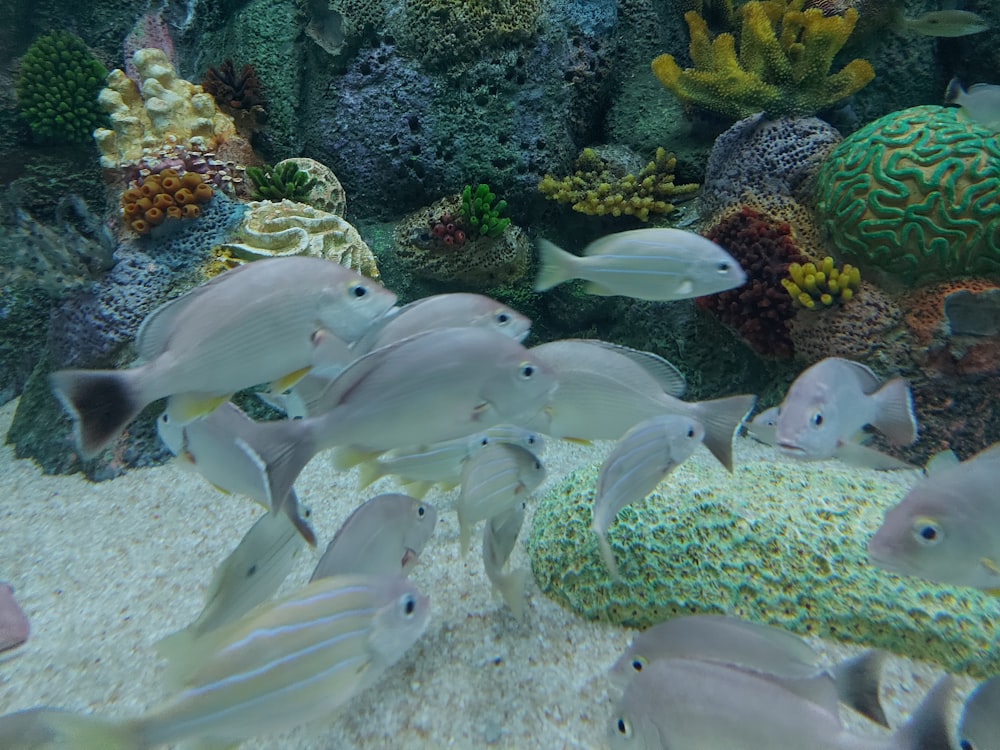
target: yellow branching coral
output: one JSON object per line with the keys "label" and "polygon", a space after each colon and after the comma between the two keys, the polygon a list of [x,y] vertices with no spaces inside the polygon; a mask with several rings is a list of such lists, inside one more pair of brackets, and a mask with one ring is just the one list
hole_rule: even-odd
{"label": "yellow branching coral", "polygon": [[691,37],[689,52],[695,67],[682,70],[670,54],[660,55],[652,61],[652,70],[659,81],[683,102],[738,119],[764,110],[769,116],[812,114],[858,91],[873,79],[874,71],[866,60],[854,59],[838,72],[831,74],[833,59],[846,42],[858,19],[857,11],[850,7],[841,15],[824,16],[819,8],[802,9],[804,0],[752,0],[738,9],[742,21],[737,54],[734,34],[722,33],[712,39],[706,21],[692,10],[684,15]]}
{"label": "yellow branching coral", "polygon": [[851,299],[860,287],[860,273],[857,267],[847,264],[839,269],[835,267],[833,259],[828,256],[818,266],[811,262],[803,264],[791,263],[788,268],[789,278],[784,278],[781,282],[798,306],[808,309],[816,309],[818,303],[825,307],[831,306],[836,302],[844,302]]}
{"label": "yellow branching coral", "polygon": [[667,215],[675,209],[671,200],[692,196],[700,187],[696,184],[674,185],[675,157],[661,148],[657,149],[654,160],[636,174],[616,175],[611,167],[593,149],[585,148],[576,159],[576,170],[573,175],[558,179],[546,174],[537,187],[546,197],[561,203],[571,203],[574,210],[590,215],[633,216],[642,221],[648,221],[651,215]]}

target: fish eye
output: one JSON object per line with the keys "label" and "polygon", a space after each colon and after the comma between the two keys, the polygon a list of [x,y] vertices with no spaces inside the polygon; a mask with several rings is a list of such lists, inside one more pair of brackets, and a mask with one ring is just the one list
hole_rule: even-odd
{"label": "fish eye", "polygon": [[481,438],[480,443],[481,446],[485,446],[489,444],[489,438],[485,436]]}
{"label": "fish eye", "polygon": [[529,445],[534,445],[537,441],[537,436],[535,435],[532,435],[528,436],[527,441]]}
{"label": "fish eye", "polygon": [[616,730],[620,736],[627,739],[632,736],[632,730],[631,723],[624,717],[618,717],[615,724]]}
{"label": "fish eye", "polygon": [[731,267],[728,261],[722,261],[717,265],[717,269],[721,272],[727,272]]}
{"label": "fish eye", "polygon": [[923,545],[932,545],[940,542],[943,537],[943,532],[939,525],[931,519],[924,517],[914,519],[913,530],[913,536],[916,541]]}
{"label": "fish eye", "polygon": [[166,424],[170,422],[168,414],[165,412],[161,415],[161,419],[164,424]]}
{"label": "fish eye", "polygon": [[302,514],[304,518],[310,518],[312,514],[311,509],[309,508],[304,508]]}
{"label": "fish eye", "polygon": [[416,598],[411,594],[404,594],[400,599],[400,603],[402,611],[407,618],[411,618],[414,614],[416,609]]}
{"label": "fish eye", "polygon": [[687,432],[687,436],[688,438],[692,438],[695,436],[695,432],[693,428],[689,428]]}
{"label": "fish eye", "polygon": [[417,514],[419,518],[423,518],[426,514],[426,510],[425,506],[421,505],[420,505],[417,510]]}
{"label": "fish eye", "polygon": [[506,313],[499,313],[496,318],[497,322],[502,325],[504,325],[510,321],[510,316]]}
{"label": "fish eye", "polygon": [[646,664],[646,659],[642,657],[638,657],[633,659],[631,663],[633,670],[637,673],[641,672],[644,668]]}
{"label": "fish eye", "polygon": [[537,470],[541,470],[542,468],[541,462],[536,460],[535,463],[534,468]]}
{"label": "fish eye", "polygon": [[526,362],[521,364],[520,369],[520,374],[523,379],[530,379],[534,374],[536,370],[535,364],[530,363]]}
{"label": "fish eye", "polygon": [[368,293],[367,287],[361,284],[357,284],[351,287],[350,292],[356,298],[361,298],[365,297]]}
{"label": "fish eye", "polygon": [[965,739],[960,739],[960,750],[975,750],[972,743]]}
{"label": "fish eye", "polygon": [[822,425],[824,420],[823,416],[821,412],[817,412],[812,415],[811,422],[814,426],[818,427]]}

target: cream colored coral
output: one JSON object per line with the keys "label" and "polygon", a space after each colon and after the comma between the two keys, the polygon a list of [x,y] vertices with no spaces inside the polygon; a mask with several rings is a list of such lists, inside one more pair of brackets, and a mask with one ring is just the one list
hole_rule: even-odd
{"label": "cream colored coral", "polygon": [[303,202],[320,209],[342,216],[346,213],[346,196],[342,186],[338,179],[331,169],[323,164],[313,159],[305,157],[293,157],[279,162],[275,165],[275,169],[288,162],[294,163],[298,170],[307,174],[311,179],[315,179],[316,183],[309,191]]}
{"label": "cream colored coral", "polygon": [[285,199],[280,202],[264,201],[250,203],[242,221],[235,231],[234,241],[222,244],[221,249],[237,260],[247,261],[268,257],[296,255],[307,255],[333,260],[376,280],[380,277],[374,256],[355,228],[338,215]]}
{"label": "cream colored coral", "polygon": [[137,162],[145,156],[156,155],[172,144],[196,151],[213,151],[236,132],[233,118],[217,110],[213,97],[199,86],[180,78],[162,50],[152,48],[136,50],[132,58],[141,80],[140,87],[120,69],[113,70],[108,76],[106,88],[99,94],[98,101],[109,114],[112,128],[98,128],[93,134],[101,153],[101,165],[107,168],[114,168]]}

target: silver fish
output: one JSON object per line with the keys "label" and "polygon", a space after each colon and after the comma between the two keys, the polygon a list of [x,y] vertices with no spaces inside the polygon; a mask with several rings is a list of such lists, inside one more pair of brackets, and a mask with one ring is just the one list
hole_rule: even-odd
{"label": "silver fish", "polygon": [[369,459],[364,455],[356,456],[351,450],[335,449],[334,465],[338,468],[345,469],[357,464],[357,458],[366,459],[360,463],[359,470],[358,488],[363,489],[383,476],[393,475],[397,477],[408,493],[416,497],[423,497],[433,485],[440,484],[445,489],[450,489],[460,484],[462,469],[466,460],[490,443],[498,442],[519,445],[538,456],[544,448],[544,439],[542,434],[511,425],[499,425],[474,435],[434,444],[418,446],[407,449],[397,449],[377,458]]}
{"label": "silver fish", "polygon": [[884,652],[870,650],[840,663],[828,670],[819,663],[818,655],[804,640],[782,629],[722,615],[693,615],[676,617],[653,626],[635,636],[627,649],[611,668],[610,674],[613,684],[624,690],[632,679],[654,661],[667,658],[687,658],[720,662],[749,671],[776,682],[787,689],[836,713],[839,701],[883,726],[889,726],[880,701],[880,672],[886,656]]}
{"label": "silver fish", "polygon": [[172,416],[182,422],[202,416],[238,390],[266,382],[291,380],[314,364],[317,339],[329,334],[345,340],[356,340],[395,303],[395,295],[374,282],[337,263],[303,256],[259,260],[226,272],[158,308],[143,321],[135,342],[142,364],[126,370],[63,370],[49,375],[51,389],[76,420],[76,438],[81,454],[89,458],[107,446],[146,405],[170,395]]}
{"label": "silver fish", "polygon": [[501,443],[491,443],[471,457],[464,467],[461,479],[461,493],[457,503],[457,510],[460,533],[460,548],[464,555],[470,542],[472,527],[478,522],[507,512],[523,501],[545,480],[545,468],[534,454],[517,445]]}
{"label": "silver fish", "polygon": [[954,9],[943,10],[926,12],[915,18],[903,17],[900,12],[897,22],[902,29],[930,37],[949,38],[962,37],[987,31],[990,27],[984,18],[973,12]]}
{"label": "silver fish", "polygon": [[8,584],[0,582],[0,653],[17,647],[26,642],[30,634],[30,627],[28,619],[14,597],[14,589]]}
{"label": "silver fish", "polygon": [[745,284],[746,276],[736,260],[717,244],[693,232],[671,228],[648,228],[615,233],[596,240],[585,248],[582,257],[573,255],[543,239],[538,240],[541,268],[534,286],[536,292],[544,291],[571,279],[579,278],[588,282],[584,288],[587,293],[598,295],[622,295],[644,300],[665,301],[685,299],[724,291]]}
{"label": "silver fish", "polygon": [[682,401],[677,397],[683,389],[683,380],[672,365],[655,355],[595,340],[566,339],[535,346],[530,351],[548,364],[555,373],[559,385],[540,415],[522,425],[553,437],[575,440],[618,439],[633,426],[655,414],[674,414],[695,419],[703,425],[705,432],[704,444],[728,470],[732,470],[732,443],[735,432],[754,405],[755,395],[743,395],[692,403]]}
{"label": "silver fish", "polygon": [[273,596],[292,570],[295,558],[304,549],[304,541],[298,530],[286,516],[266,513],[255,522],[234,550],[218,567],[209,586],[203,609],[195,621],[183,629],[160,640],[156,646],[158,653],[172,661],[172,655],[190,648],[193,641],[207,633],[237,619]]}
{"label": "silver fish", "polygon": [[619,579],[618,568],[606,534],[620,509],[648,496],[668,474],[690,457],[703,440],[705,433],[703,426],[694,419],[671,414],[662,414],[643,421],[631,428],[617,443],[602,463],[596,482],[591,527],[597,537],[602,557],[613,578]]}
{"label": "silver fish", "polygon": [[518,619],[522,619],[525,612],[525,588],[529,573],[528,569],[521,569],[504,572],[505,567],[514,548],[523,523],[526,509],[526,502],[522,501],[502,514],[487,518],[484,528],[482,552],[485,572],[494,587],[501,595],[507,605]]}
{"label": "silver fish", "polygon": [[433,533],[437,519],[437,512],[433,506],[410,496],[399,494],[384,494],[371,498],[354,510],[331,540],[316,567],[310,580],[345,574],[387,575],[392,574],[406,576],[412,569]]}
{"label": "silver fish", "polygon": [[958,726],[959,750],[1000,750],[1000,675],[996,675],[979,684],[965,701]]}
{"label": "silver fish", "polygon": [[748,435],[757,441],[765,445],[772,446],[776,445],[776,429],[779,407],[775,406],[761,412],[752,419],[745,427]]}
{"label": "silver fish", "polygon": [[807,748],[817,750],[950,750],[950,728],[946,714],[953,689],[953,679],[947,675],[937,682],[908,721],[891,737],[879,738],[862,736],[846,731],[835,712],[813,702],[756,673],[719,662],[680,658],[657,659],[631,680],[611,720],[607,737],[612,748],[711,750],[734,747],[743,750],[773,750],[777,748]]}
{"label": "silver fish", "polygon": [[244,495],[270,510],[284,513],[306,541],[314,547],[316,543],[315,533],[300,513],[298,498],[293,488],[278,509],[271,507],[267,486],[258,465],[243,446],[256,446],[261,424],[252,420],[232,402],[226,402],[201,419],[185,424],[177,422],[166,410],[157,420],[158,434],[168,448],[183,464],[195,470],[211,484],[222,492]]}
{"label": "silver fish", "polygon": [[971,86],[966,91],[956,77],[950,81],[945,97],[946,102],[958,104],[966,115],[984,128],[995,131],[1000,131],[1000,86],[982,83]]}
{"label": "silver fish", "polygon": [[542,409],[557,384],[549,366],[508,337],[489,328],[434,329],[383,347],[357,360],[332,382],[324,397],[325,412],[320,417],[259,424],[261,437],[255,443],[244,447],[268,478],[269,496],[280,504],[304,466],[318,450],[349,445],[374,456],[388,450],[453,439],[478,432],[498,424],[528,421]]}
{"label": "silver fish", "polygon": [[[917,426],[908,384],[902,378],[894,378],[884,383],[868,368],[856,362],[838,358],[827,358],[806,369],[792,384],[779,410],[776,432],[777,445],[786,455],[802,460],[819,460],[835,458],[866,465],[858,456],[870,450],[858,445],[856,437],[867,424],[873,426],[896,444],[910,444],[916,440]],[[903,464],[897,468],[913,468]]]}
{"label": "silver fish", "polygon": [[991,591],[1000,590],[1000,497],[997,492],[1000,481],[1000,443],[996,443],[963,463],[947,465],[932,461],[927,478],[920,478],[899,503],[887,511],[882,524],[868,543],[868,556],[877,566],[895,573],[920,577],[934,582],[973,587]]}

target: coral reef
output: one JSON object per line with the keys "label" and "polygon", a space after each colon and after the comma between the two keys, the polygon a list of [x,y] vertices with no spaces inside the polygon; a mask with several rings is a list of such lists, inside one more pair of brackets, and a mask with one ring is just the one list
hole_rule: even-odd
{"label": "coral reef", "polygon": [[169,168],[132,182],[121,196],[121,216],[125,224],[138,234],[145,235],[160,225],[185,218],[190,219],[198,218],[201,214],[200,205],[210,202],[214,197],[215,193],[205,176],[196,172],[179,173]]}
{"label": "coral reef", "polygon": [[88,141],[93,129],[107,122],[107,118],[98,102],[98,95],[102,88],[107,71],[79,37],[69,32],[55,31],[35,40],[22,59],[16,83],[17,102],[22,117],[26,120],[34,135],[44,140],[56,142],[84,143]]}
{"label": "coral reef", "polygon": [[124,168],[122,172],[127,182],[140,181],[151,175],[158,175],[169,169],[179,174],[194,173],[202,175],[206,183],[232,197],[249,197],[249,188],[245,179],[245,167],[243,163],[246,157],[253,157],[248,143],[238,136],[225,141],[218,153],[190,150],[175,144],[168,146],[159,153],[146,155],[136,163]]}
{"label": "coral reef", "polygon": [[300,174],[305,174],[311,186],[301,197],[300,201],[320,210],[342,216],[346,214],[346,197],[343,187],[333,171],[321,163],[313,159],[304,157],[297,157],[284,160],[275,165],[275,169],[283,168],[287,164],[294,165]]}
{"label": "coral reef", "polygon": [[848,263],[837,269],[831,256],[826,256],[819,265],[809,262],[805,264],[791,263],[788,268],[789,276],[780,282],[798,306],[810,310],[818,309],[851,300],[860,287],[860,271]]}
{"label": "coral reef", "polygon": [[278,202],[285,200],[303,203],[307,202],[305,199],[316,184],[316,180],[303,171],[292,161],[284,161],[275,166],[247,167],[246,174],[253,183],[255,190],[253,196],[254,200],[259,201],[268,200]]}
{"label": "coral reef", "polygon": [[609,533],[623,580],[613,583],[602,562],[590,524],[597,465],[574,472],[540,499],[527,543],[535,578],[542,592],[581,615],[641,629],[681,613],[728,613],[802,634],[833,638],[936,662],[949,671],[964,672],[980,677],[1000,671],[1000,630],[993,616],[994,600],[987,592],[939,586],[910,578],[904,580],[868,564],[865,542],[880,524],[885,510],[899,499],[905,486],[875,474],[843,471],[802,471],[798,464],[763,461],[741,462],[732,476],[711,462],[689,461],[678,469],[661,491],[620,512]]}
{"label": "coral reef", "polygon": [[641,221],[648,221],[651,216],[671,214],[676,208],[671,201],[689,198],[699,189],[697,184],[674,185],[676,158],[662,148],[658,148],[652,161],[635,174],[623,174],[592,148],[585,148],[576,159],[574,175],[558,179],[546,174],[538,184],[538,190],[547,197],[560,203],[571,203],[574,210],[590,215],[633,216]]}
{"label": "coral reef", "polygon": [[407,216],[397,225],[394,234],[394,255],[406,271],[418,278],[481,288],[514,281],[524,276],[529,266],[531,255],[530,244],[522,229],[509,223],[498,237],[483,235],[476,238],[468,236],[465,242],[448,244],[431,233],[430,229],[443,214],[460,215],[462,195],[453,195],[440,200],[428,207]]}
{"label": "coral reef", "polygon": [[179,78],[165,53],[160,49],[150,48],[136,51],[133,60],[142,81],[141,88],[120,69],[113,70],[107,77],[107,87],[100,92],[98,102],[110,116],[111,128],[98,128],[93,134],[101,153],[101,165],[107,168],[117,168],[138,162],[145,156],[157,156],[173,146],[210,153],[236,132],[233,119],[217,109],[213,98],[200,87]]}
{"label": "coral reef", "polygon": [[460,196],[459,216],[469,237],[474,240],[480,237],[496,238],[502,235],[511,222],[510,217],[501,217],[501,213],[506,210],[507,204],[505,200],[501,200],[494,203],[496,196],[486,184],[479,183],[474,190],[471,185],[466,185]]}
{"label": "coral reef", "polygon": [[213,96],[218,106],[225,112],[233,117],[238,131],[246,137],[261,128],[266,119],[265,101],[261,92],[261,85],[252,65],[246,63],[238,73],[231,58],[227,58],[219,67],[208,67],[201,87]]}
{"label": "coral reef", "polygon": [[859,266],[863,272],[879,269],[885,272],[886,278],[912,285],[962,276],[1000,272],[1000,144],[993,133],[964,116],[960,110],[927,105],[895,112],[865,126],[844,140],[825,161],[817,178],[816,205],[822,228],[829,235],[841,258]]}
{"label": "coral reef", "polygon": [[857,10],[849,9],[842,15],[825,16],[819,9],[802,10],[804,0],[751,0],[738,9],[742,20],[738,56],[734,35],[725,32],[712,40],[706,21],[693,10],[685,14],[691,37],[689,50],[694,68],[682,70],[671,55],[665,54],[653,59],[652,69],[659,81],[683,102],[735,119],[763,111],[770,116],[811,114],[830,106],[861,89],[874,78],[874,70],[866,60],[854,59],[836,73],[830,73],[834,57],[845,44],[857,21]]}
{"label": "coral reef", "polygon": [[749,206],[743,206],[737,211],[730,213],[706,232],[705,236],[722,246],[737,260],[747,275],[747,282],[741,287],[714,295],[698,298],[697,303],[701,308],[711,311],[725,324],[736,330],[747,344],[760,355],[781,359],[791,358],[794,350],[789,331],[789,323],[795,315],[795,305],[781,284],[791,263],[809,263],[792,239],[790,227],[785,223],[777,222]]}
{"label": "coral reef", "polygon": [[245,262],[267,257],[294,255],[308,255],[338,262],[376,280],[380,278],[374,255],[353,226],[337,215],[286,199],[279,201],[250,202],[242,220],[229,238],[220,245],[218,261],[227,266],[234,262]]}

